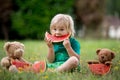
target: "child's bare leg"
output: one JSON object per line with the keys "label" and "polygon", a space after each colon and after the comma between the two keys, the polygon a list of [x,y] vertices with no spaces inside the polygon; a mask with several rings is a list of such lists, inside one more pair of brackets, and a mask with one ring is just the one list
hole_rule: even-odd
{"label": "child's bare leg", "polygon": [[58,72],[68,71],[72,69],[77,67],[79,64],[79,60],[74,56],[71,57],[64,63],[56,69]]}

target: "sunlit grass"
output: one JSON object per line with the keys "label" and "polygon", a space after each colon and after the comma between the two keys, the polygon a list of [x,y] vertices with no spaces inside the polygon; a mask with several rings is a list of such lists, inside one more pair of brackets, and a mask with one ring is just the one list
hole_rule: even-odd
{"label": "sunlit grass", "polygon": [[[22,73],[9,73],[8,71],[4,70],[0,67],[0,77],[2,77],[2,80],[65,80],[63,79],[70,80],[119,80],[120,78],[119,73],[120,75],[120,45],[120,41],[112,40],[88,40],[78,39],[81,45],[81,54],[80,56],[81,70],[80,72],[66,73],[62,73],[50,72],[46,71],[45,73],[36,74],[32,73],[20,72]],[[102,76],[98,76],[92,75],[88,68],[88,66],[86,62],[89,60],[93,60],[97,59],[96,50],[100,48],[108,48],[112,50],[116,53],[116,56],[114,60],[113,61],[112,67],[110,72],[106,75]],[[47,51],[48,51],[47,47],[44,42],[45,41],[31,40],[25,40],[20,42],[24,43],[25,47],[25,51],[24,58],[29,61],[33,63],[36,61],[45,59],[46,60]],[[3,46],[5,41],[0,41],[0,60],[4,55],[5,57],[5,51],[4,53]]]}

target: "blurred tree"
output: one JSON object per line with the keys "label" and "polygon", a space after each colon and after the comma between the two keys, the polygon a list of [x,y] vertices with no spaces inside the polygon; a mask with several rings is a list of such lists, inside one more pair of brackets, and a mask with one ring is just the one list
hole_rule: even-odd
{"label": "blurred tree", "polygon": [[39,39],[43,39],[44,37],[44,33],[49,30],[49,25],[52,17],[58,13],[67,13],[71,14],[72,12],[72,8],[73,2],[74,0],[67,1],[65,0],[43,0],[45,1],[39,0],[15,0],[16,4],[19,6],[19,10],[18,11],[13,13],[12,16],[12,29],[18,32],[18,34],[25,37],[26,38]]}
{"label": "blurred tree", "polygon": [[107,0],[106,6],[107,10],[106,8],[107,12],[107,14],[116,15],[116,14],[120,15],[120,0]]}
{"label": "blurred tree", "polygon": [[[58,13],[67,13],[72,15],[72,8],[74,0],[67,1],[65,0],[46,0],[42,1],[38,0],[0,0],[0,36],[1,34],[0,39],[3,38],[7,39],[11,38],[14,39],[14,38],[18,39],[20,36],[26,38],[39,39],[43,39],[45,31],[48,31],[49,29],[49,25],[52,17]],[[101,22],[104,15],[104,9],[105,11],[106,7],[107,6],[108,15],[109,14],[115,15],[117,13],[119,17],[120,13],[120,0],[75,0],[75,7],[74,5],[75,16],[74,16],[77,24],[77,28],[75,29],[79,30],[78,29],[83,23],[87,28],[88,31],[90,29],[91,29],[94,35],[95,30],[97,33],[98,26]],[[14,10],[18,12],[13,12],[12,15],[12,29],[11,29],[10,25],[11,27],[10,17],[9,17],[13,9]],[[107,1],[107,4],[105,7],[104,5],[105,1]]]}
{"label": "blurred tree", "polygon": [[95,36],[96,37],[100,35],[99,30],[101,29],[98,29],[100,24],[101,24],[104,14],[105,8],[104,9],[105,5],[105,0],[76,0],[75,3],[75,8],[73,9],[75,9],[74,13],[76,14],[76,21],[77,23],[81,22],[84,26],[85,24],[86,30],[85,34],[87,35],[88,33],[90,35],[91,34]]}
{"label": "blurred tree", "polygon": [[0,36],[1,34],[0,38],[5,38],[3,39],[8,40],[9,39],[9,35],[7,34],[9,34],[10,24],[10,15],[13,9],[13,7],[12,0],[0,0]]}

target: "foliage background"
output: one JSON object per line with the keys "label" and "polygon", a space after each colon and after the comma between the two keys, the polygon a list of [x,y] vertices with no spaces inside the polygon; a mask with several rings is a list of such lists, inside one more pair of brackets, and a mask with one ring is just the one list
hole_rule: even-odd
{"label": "foliage background", "polygon": [[[4,40],[15,39],[43,39],[45,31],[48,31],[49,29],[49,25],[52,18],[54,16],[59,13],[61,13],[70,14],[73,18],[76,25],[76,30],[82,29],[81,28],[82,24],[86,24],[84,25],[88,26],[86,30],[93,29],[93,31],[91,32],[98,31],[93,28],[98,28],[96,23],[100,23],[102,20],[104,15],[105,16],[110,15],[114,16],[117,14],[118,18],[120,14],[120,1],[118,0],[91,0],[93,1],[87,0],[69,0],[71,1],[63,0],[43,0],[45,1],[37,0],[1,0],[0,3],[0,25],[0,39],[6,39]],[[76,13],[75,8],[77,5],[77,11]],[[88,32],[87,30],[86,32],[84,33]],[[77,4],[78,2],[78,6]],[[94,26],[96,27],[93,27]]]}
{"label": "foliage background", "polygon": [[72,12],[72,7],[70,6],[73,6],[73,1],[75,0],[66,1],[68,0],[43,0],[45,1],[39,0],[15,0],[16,4],[17,4],[19,9],[18,11],[13,13],[12,16],[12,29],[18,32],[19,34],[20,35],[25,37],[26,38],[39,39],[43,39],[45,31],[49,30],[49,25],[52,17],[57,14],[60,13],[66,13],[71,14]]}

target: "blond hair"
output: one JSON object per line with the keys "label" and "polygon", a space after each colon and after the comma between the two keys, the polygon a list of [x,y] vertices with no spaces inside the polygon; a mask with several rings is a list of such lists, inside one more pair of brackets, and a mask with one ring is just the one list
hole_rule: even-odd
{"label": "blond hair", "polygon": [[71,34],[73,37],[75,33],[74,27],[74,23],[73,20],[71,16],[66,14],[57,14],[56,17],[55,15],[51,21],[50,28],[50,32],[52,28],[53,27],[58,25],[62,25],[60,26],[65,25],[70,35]]}

